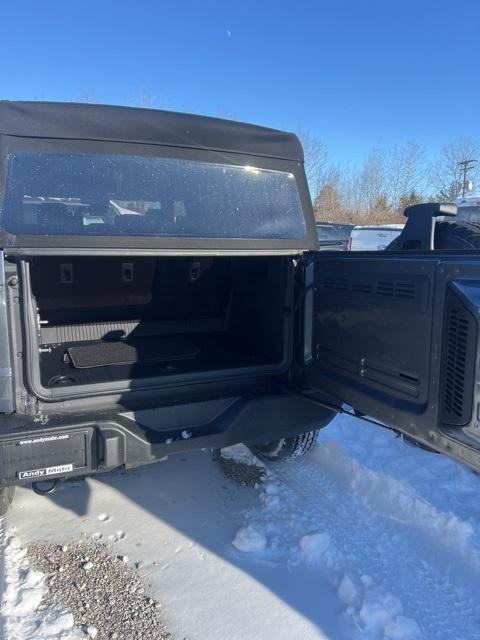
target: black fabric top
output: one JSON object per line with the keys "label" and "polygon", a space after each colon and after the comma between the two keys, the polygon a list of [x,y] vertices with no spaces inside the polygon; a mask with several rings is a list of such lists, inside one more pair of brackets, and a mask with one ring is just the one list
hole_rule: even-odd
{"label": "black fabric top", "polygon": [[263,127],[221,119],[175,112],[115,106],[69,103],[39,102],[20,102],[0,101],[0,134],[25,137],[131,142],[235,152],[269,157],[303,161],[303,150],[298,138],[293,134]]}

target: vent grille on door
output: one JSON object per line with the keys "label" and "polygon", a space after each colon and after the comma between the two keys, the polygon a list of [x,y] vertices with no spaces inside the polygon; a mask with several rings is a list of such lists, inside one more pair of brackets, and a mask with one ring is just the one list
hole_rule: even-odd
{"label": "vent grille on door", "polygon": [[445,323],[443,337],[441,368],[441,378],[439,412],[441,425],[448,427],[461,426],[465,425],[471,420],[472,412],[477,350],[477,323],[475,318],[451,289],[447,293],[446,300]]}
{"label": "vent grille on door", "polygon": [[343,291],[348,290],[349,284],[347,279],[345,278],[327,276],[323,280],[323,287],[329,289],[334,289]]}
{"label": "vent grille on door", "polygon": [[411,283],[399,281],[379,281],[377,284],[377,294],[384,296],[389,296],[407,299],[415,299],[415,285]]}
{"label": "vent grille on door", "polygon": [[417,293],[417,289],[415,283],[400,279],[393,278],[389,280],[383,278],[378,280],[370,275],[363,278],[357,274],[352,280],[339,276],[325,275],[321,281],[323,288],[327,289],[360,294],[371,295],[409,300],[415,300]]}
{"label": "vent grille on door", "polygon": [[464,419],[465,407],[465,400],[464,395],[466,371],[469,328],[469,322],[468,318],[462,316],[460,310],[456,308],[451,308],[447,322],[446,339],[445,371],[444,386],[444,409],[448,414],[456,416],[461,419]]}

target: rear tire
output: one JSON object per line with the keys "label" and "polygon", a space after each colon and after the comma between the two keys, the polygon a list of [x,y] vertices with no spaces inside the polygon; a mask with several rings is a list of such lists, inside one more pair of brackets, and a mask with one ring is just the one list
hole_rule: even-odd
{"label": "rear tire", "polygon": [[15,489],[14,485],[10,487],[0,489],[0,518],[6,515],[11,504],[13,500]]}
{"label": "rear tire", "polygon": [[314,445],[316,441],[319,430],[318,428],[296,436],[285,438],[259,445],[255,445],[250,447],[253,453],[260,458],[266,460],[277,461],[299,457],[308,454]]}
{"label": "rear tire", "polygon": [[[439,250],[464,250],[480,249],[480,225],[471,222],[453,221],[442,221],[435,224],[434,245],[434,249]],[[399,236],[386,247],[386,251],[401,251],[401,241]]]}

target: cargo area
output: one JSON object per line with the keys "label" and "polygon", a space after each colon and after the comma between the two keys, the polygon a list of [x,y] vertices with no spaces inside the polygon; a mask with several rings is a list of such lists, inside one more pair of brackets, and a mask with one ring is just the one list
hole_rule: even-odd
{"label": "cargo area", "polygon": [[285,310],[292,305],[292,258],[276,257],[66,257],[32,257],[27,263],[24,285],[31,289],[30,324],[37,324],[30,336],[38,352],[37,373],[40,386],[51,390],[70,387],[73,392],[81,386],[105,383],[161,384],[176,375],[189,380],[198,376],[243,374],[250,371],[275,372],[288,364],[288,339],[291,319]]}

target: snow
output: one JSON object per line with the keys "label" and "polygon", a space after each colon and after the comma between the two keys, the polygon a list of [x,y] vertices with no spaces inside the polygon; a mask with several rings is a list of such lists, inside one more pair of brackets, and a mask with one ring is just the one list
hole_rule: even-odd
{"label": "snow", "polygon": [[305,559],[310,562],[316,562],[323,558],[331,545],[331,537],[329,533],[315,533],[313,534],[304,535],[299,541],[299,545]]}
{"label": "snow", "polygon": [[232,544],[239,550],[246,553],[263,551],[267,545],[267,539],[263,532],[260,531],[251,526],[246,526],[248,527],[241,528],[236,534]]}
{"label": "snow", "polygon": [[[323,640],[477,640],[480,636],[480,527],[479,476],[451,460],[410,446],[390,432],[341,415],[319,435],[318,444],[307,458],[263,465],[242,445],[221,449],[221,465],[206,451],[172,456],[163,463],[131,471],[106,474],[81,482],[65,483],[57,493],[45,498],[25,489],[19,490],[5,527],[16,527],[15,535],[5,534],[6,585],[3,606],[4,640],[39,638],[71,640],[77,632],[67,612],[42,612],[37,609],[45,586],[43,576],[29,569],[22,545],[40,537],[64,545],[81,538],[106,540],[118,557],[128,557],[145,579],[148,595],[162,601],[162,618],[174,637],[201,640],[270,640]],[[237,484],[222,473],[222,465],[229,462],[263,467],[266,478],[255,488]]]}
{"label": "snow", "polygon": [[105,513],[100,513],[97,517],[97,519],[101,522],[107,522],[110,520],[109,516]]}
{"label": "snow", "polygon": [[88,626],[86,630],[88,636],[93,640],[97,637],[98,633],[98,629],[92,626]]}
{"label": "snow", "polygon": [[221,457],[227,460],[232,460],[238,463],[252,466],[256,466],[265,468],[265,465],[257,458],[251,452],[247,447],[242,444],[238,444],[229,447],[221,448],[220,453]]}
{"label": "snow", "polygon": [[51,609],[41,610],[41,602],[46,589],[44,576],[41,572],[32,570],[29,566],[26,556],[26,550],[12,527],[4,536],[5,576],[5,587],[3,597],[2,613],[3,623],[3,637],[7,640],[84,640],[85,636],[81,629],[74,626],[74,619],[70,613]]}
{"label": "snow", "polygon": [[386,625],[393,621],[397,622],[403,610],[401,602],[398,598],[388,593],[384,593],[381,589],[373,588],[365,592],[362,605],[359,612],[359,618],[364,624],[364,628],[383,635]]}
{"label": "snow", "polygon": [[402,616],[398,616],[393,620],[389,621],[385,626],[384,633],[384,640],[421,640],[422,636],[419,626],[414,620]]}
{"label": "snow", "polygon": [[337,593],[339,598],[341,602],[352,607],[358,604],[360,600],[363,589],[361,587],[359,588],[358,582],[355,578],[347,574],[345,574],[341,580],[338,589]]}

